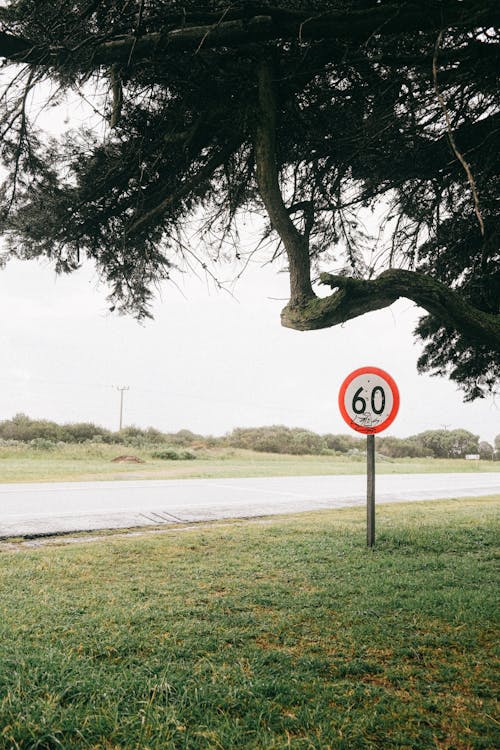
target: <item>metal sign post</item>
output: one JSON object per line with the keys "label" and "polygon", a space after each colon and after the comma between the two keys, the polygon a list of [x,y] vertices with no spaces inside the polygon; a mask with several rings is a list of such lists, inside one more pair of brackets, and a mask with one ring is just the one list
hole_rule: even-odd
{"label": "metal sign post", "polygon": [[344,380],[339,393],[339,408],[344,419],[351,428],[367,435],[367,545],[372,548],[375,543],[375,433],[380,432],[388,427],[395,418],[399,408],[400,401],[398,388],[391,376],[379,368],[373,367],[364,367],[354,371]]}
{"label": "metal sign post", "polygon": [[375,543],[375,437],[373,433],[367,436],[367,546],[372,547]]}

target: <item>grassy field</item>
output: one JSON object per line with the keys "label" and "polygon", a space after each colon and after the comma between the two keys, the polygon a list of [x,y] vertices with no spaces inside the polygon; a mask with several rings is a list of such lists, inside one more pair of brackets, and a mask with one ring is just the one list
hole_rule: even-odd
{"label": "grassy field", "polygon": [[379,507],[376,549],[364,546],[364,513],[354,508],[260,521],[217,524],[132,537],[102,536],[98,541],[67,545],[63,539],[36,549],[4,543],[0,545],[1,586],[0,613],[0,747],[9,749],[180,750],[303,750],[307,749],[492,750],[500,745],[499,723],[495,718],[495,659],[496,627],[494,557],[498,528],[498,497]]}
{"label": "grassy field", "polygon": [[[366,461],[363,455],[353,456],[342,455],[330,456],[297,456],[261,453],[236,449],[216,449],[199,451],[197,460],[161,460],[153,458],[150,452],[144,450],[101,444],[85,445],[62,445],[53,451],[43,451],[21,446],[11,447],[0,446],[0,482],[83,481],[123,479],[205,478],[351,474],[366,473]],[[500,463],[489,461],[474,461],[443,459],[395,459],[379,456],[377,460],[377,473],[399,473],[500,471]],[[134,455],[142,459],[145,463],[112,463],[112,459],[123,454]]]}

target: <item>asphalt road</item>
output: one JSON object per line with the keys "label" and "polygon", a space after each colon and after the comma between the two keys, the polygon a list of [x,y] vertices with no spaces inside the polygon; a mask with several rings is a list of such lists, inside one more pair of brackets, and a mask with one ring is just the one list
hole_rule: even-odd
{"label": "asphalt road", "polygon": [[[251,517],[357,505],[366,503],[366,477],[362,475],[345,476],[276,477],[268,478],[119,481],[75,483],[0,484],[0,537],[153,525],[227,518]],[[500,473],[379,475],[376,479],[376,503],[487,495],[500,493]]]}

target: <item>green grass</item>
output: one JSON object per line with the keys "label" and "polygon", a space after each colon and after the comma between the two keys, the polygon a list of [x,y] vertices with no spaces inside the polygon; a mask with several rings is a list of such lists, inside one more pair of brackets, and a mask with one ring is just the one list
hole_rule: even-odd
{"label": "green grass", "polygon": [[0,748],[45,749],[229,750],[386,749],[492,750],[500,744],[499,724],[495,719],[495,657],[496,627],[494,561],[499,497],[379,507],[377,548],[368,551],[364,543],[364,514],[357,508],[315,513],[258,522],[236,522],[132,537],[102,536],[98,542],[63,545],[64,539],[38,549],[0,545],[1,582],[0,627]]}
{"label": "green grass", "polygon": [[[124,479],[208,478],[261,477],[272,476],[354,474],[366,473],[365,456],[297,456],[261,453],[236,449],[216,449],[200,451],[196,461],[169,461],[154,459],[146,450],[116,446],[93,444],[89,445],[63,445],[52,451],[40,451],[24,446],[0,447],[0,482],[84,481]],[[377,461],[377,473],[471,472],[500,470],[499,462],[440,459],[390,459],[380,456]],[[112,464],[112,458],[124,454],[135,455],[145,460],[144,464]]]}

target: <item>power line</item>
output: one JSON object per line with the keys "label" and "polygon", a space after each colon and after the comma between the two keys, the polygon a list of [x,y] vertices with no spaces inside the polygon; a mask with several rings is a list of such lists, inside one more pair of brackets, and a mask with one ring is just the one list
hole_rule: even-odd
{"label": "power line", "polygon": [[[310,414],[310,409],[294,407],[288,404],[264,402],[257,400],[245,398],[222,398],[208,394],[196,394],[173,390],[169,390],[168,395],[188,400],[233,405],[250,408],[257,408],[269,411],[277,411],[289,414]],[[70,381],[41,378],[36,376],[29,375],[25,384],[33,386],[37,384],[75,388],[100,389],[113,389],[120,390],[120,387],[104,383],[95,383],[72,380]],[[134,386],[134,392],[141,394],[158,394],[165,397],[165,390],[158,388],[143,388]],[[11,376],[1,375],[0,382],[5,381],[19,384],[19,378]],[[59,390],[58,399],[62,398]],[[129,386],[123,389],[128,390]]]}

